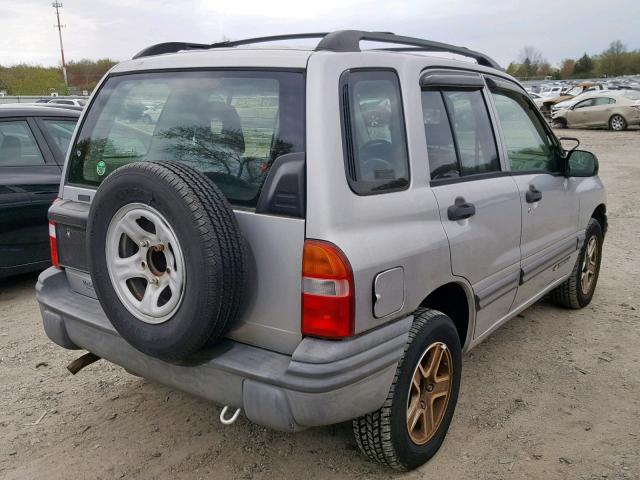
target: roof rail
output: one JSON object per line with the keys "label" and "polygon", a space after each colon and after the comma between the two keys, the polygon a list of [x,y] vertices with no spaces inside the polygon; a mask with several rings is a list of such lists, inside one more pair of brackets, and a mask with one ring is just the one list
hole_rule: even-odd
{"label": "roof rail", "polygon": [[258,37],[231,41],[224,41],[211,44],[208,48],[217,48],[232,47],[251,44],[278,41],[315,38],[324,38],[330,33],[326,32],[317,32],[315,33],[310,33],[288,34],[273,36]]}
{"label": "roof rail", "polygon": [[167,42],[153,45],[146,48],[134,55],[132,59],[168,53],[174,53],[183,50],[207,49],[211,46],[207,44],[190,43],[186,42]]}
{"label": "roof rail", "polygon": [[325,32],[290,34],[260,37],[231,41],[224,41],[211,44],[204,44],[180,42],[172,42],[157,44],[149,47],[136,54],[133,59],[154,55],[177,52],[183,50],[199,50],[215,48],[234,47],[244,45],[277,41],[316,38],[321,39],[314,50],[318,51],[351,52],[360,52],[360,41],[369,41],[408,46],[382,49],[388,51],[425,51],[453,53],[475,59],[478,64],[492,68],[501,69],[500,65],[487,55],[462,47],[434,41],[396,35],[390,32],[372,32],[353,30],[342,30],[329,33]]}
{"label": "roof rail", "polygon": [[316,50],[325,50],[339,52],[357,52],[361,51],[359,45],[360,41],[369,41],[405,45],[415,47],[412,49],[402,48],[389,49],[392,51],[405,51],[409,50],[443,52],[452,53],[472,58],[476,60],[478,64],[492,68],[501,69],[500,65],[487,55],[462,47],[439,42],[411,37],[401,36],[385,32],[371,32],[352,30],[342,30],[333,32],[326,35],[316,46]]}

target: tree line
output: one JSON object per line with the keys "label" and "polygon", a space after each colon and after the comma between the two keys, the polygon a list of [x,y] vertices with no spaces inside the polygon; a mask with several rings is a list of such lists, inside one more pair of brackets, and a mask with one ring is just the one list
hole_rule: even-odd
{"label": "tree line", "polygon": [[98,82],[111,67],[117,63],[110,59],[102,59],[95,61],[84,59],[77,61],[72,61],[67,64],[67,72],[69,88],[65,85],[61,67],[47,67],[22,64],[9,67],[0,66],[0,91],[5,91],[7,95],[49,95],[56,91],[59,95],[80,94],[84,91],[91,92]]}
{"label": "tree line", "polygon": [[591,55],[584,53],[580,58],[565,58],[558,67],[554,67],[546,60],[541,52],[532,46],[525,46],[520,53],[518,60],[510,63],[507,69],[508,73],[521,79],[534,78],[540,78],[549,76],[555,79],[589,78],[596,77],[613,77],[623,75],[640,74],[640,49],[630,51],[621,41],[617,40],[612,42],[606,50],[599,54]]}

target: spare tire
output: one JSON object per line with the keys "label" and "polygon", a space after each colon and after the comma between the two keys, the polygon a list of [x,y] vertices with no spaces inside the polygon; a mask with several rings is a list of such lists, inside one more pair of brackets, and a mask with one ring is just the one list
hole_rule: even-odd
{"label": "spare tire", "polygon": [[120,167],[107,177],[97,190],[90,209],[87,228],[89,268],[93,284],[102,308],[118,333],[130,344],[143,353],[172,362],[182,361],[223,335],[226,328],[238,314],[245,281],[245,267],[244,242],[232,210],[223,194],[212,181],[192,168],[174,162],[137,162]]}

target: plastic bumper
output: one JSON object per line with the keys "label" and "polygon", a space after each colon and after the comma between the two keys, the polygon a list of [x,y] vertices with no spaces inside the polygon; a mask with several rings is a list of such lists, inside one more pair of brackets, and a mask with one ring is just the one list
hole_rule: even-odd
{"label": "plastic bumper", "polygon": [[45,331],[52,341],[67,349],[85,349],[138,375],[207,399],[218,404],[241,408],[250,421],[278,430],[295,431],[308,427],[331,424],[349,420],[380,408],[385,400],[399,360],[407,340],[412,317],[407,317],[352,339],[341,341],[333,341],[305,338],[291,356],[224,339],[183,364],[170,364],[144,354],[134,349],[116,332],[96,300],[77,293],[70,288],[64,271],[50,267],[40,275],[36,289]]}

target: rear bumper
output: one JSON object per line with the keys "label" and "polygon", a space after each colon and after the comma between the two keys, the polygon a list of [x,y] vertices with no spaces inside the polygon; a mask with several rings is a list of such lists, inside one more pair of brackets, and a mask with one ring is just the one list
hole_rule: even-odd
{"label": "rear bumper", "polygon": [[69,286],[65,273],[55,268],[49,268],[40,275],[36,289],[45,331],[52,341],[67,349],[85,349],[138,375],[207,399],[218,404],[242,408],[243,412],[251,421],[277,430],[292,431],[349,420],[377,409],[384,403],[407,338],[413,317],[408,317],[349,340],[333,341],[305,338],[290,356],[226,339],[179,366],[164,362],[135,350],[116,332],[96,300],[74,292]]}

